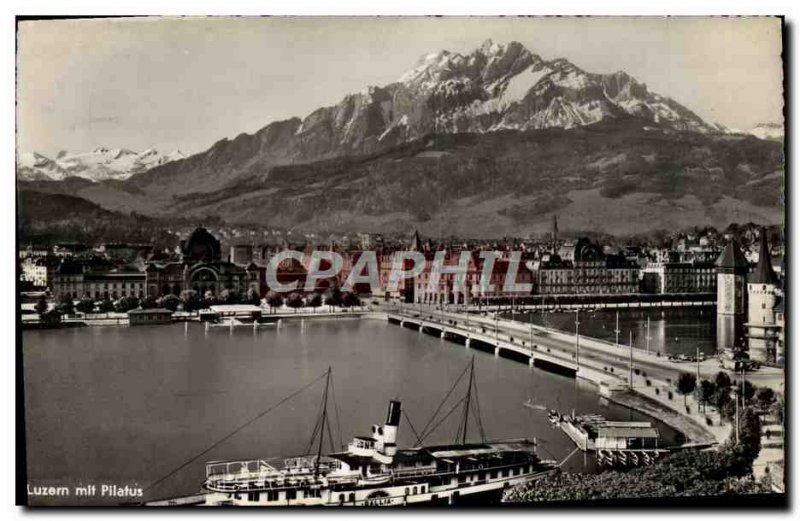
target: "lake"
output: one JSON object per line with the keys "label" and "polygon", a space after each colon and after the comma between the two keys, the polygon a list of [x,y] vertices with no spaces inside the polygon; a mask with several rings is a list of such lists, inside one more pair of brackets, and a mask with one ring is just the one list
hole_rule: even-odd
{"label": "lake", "polygon": [[[23,350],[28,482],[32,486],[118,485],[143,488],[174,470],[275,403],[323,374],[330,365],[333,374],[331,424],[336,446],[356,435],[368,435],[372,423],[383,423],[389,399],[399,398],[408,416],[401,419],[398,441],[400,448],[416,442],[408,418],[419,432],[473,356],[483,428],[487,439],[525,437],[540,440],[540,456],[561,460],[575,448],[569,440],[548,423],[543,412],[522,407],[526,399],[567,412],[598,412],[615,420],[648,419],[642,415],[600,399],[591,385],[407,329],[380,320],[336,319],[290,322],[279,329],[205,331],[202,323],[130,327],[93,327],[23,332]],[[260,419],[145,493],[147,500],[199,492],[207,461],[300,455],[306,451],[319,410],[324,385],[321,381]],[[116,504],[122,500],[112,497],[71,497],[32,498],[32,504]],[[453,443],[461,412],[456,410],[424,443]],[[592,457],[575,454],[564,467],[577,471],[594,471]],[[466,393],[466,377],[442,409],[444,413]],[[677,433],[660,423],[663,447],[674,441]],[[469,440],[480,441],[477,422],[470,422]]]}
{"label": "lake", "polygon": [[[619,310],[619,343],[628,346],[632,334],[634,348],[648,349],[647,342],[648,330],[647,319],[650,318],[650,351],[665,354],[695,356],[698,350],[708,356],[716,353],[715,333],[716,327],[716,316],[713,308],[664,309]],[[579,313],[580,334],[615,343],[616,316],[617,310],[598,310],[593,312],[584,311]],[[561,330],[574,335],[575,329],[575,312],[535,312],[531,314],[525,313],[514,313],[514,319],[524,322],[529,322]],[[511,313],[503,313],[504,318],[512,318]]]}

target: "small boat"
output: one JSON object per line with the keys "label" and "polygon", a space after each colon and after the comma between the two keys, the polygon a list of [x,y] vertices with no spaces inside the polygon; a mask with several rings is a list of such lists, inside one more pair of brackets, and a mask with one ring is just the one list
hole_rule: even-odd
{"label": "small boat", "polygon": [[552,424],[557,425],[562,419],[561,415],[555,410],[551,409],[548,413],[548,419]]}

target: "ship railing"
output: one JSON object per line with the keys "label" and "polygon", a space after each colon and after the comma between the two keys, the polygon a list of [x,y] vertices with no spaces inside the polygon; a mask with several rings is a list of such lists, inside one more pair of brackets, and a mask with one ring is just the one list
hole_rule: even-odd
{"label": "ship railing", "polygon": [[418,469],[396,470],[393,471],[393,476],[395,479],[406,478],[420,477],[425,476],[429,476],[437,473],[437,470],[434,466],[429,468]]}
{"label": "ship railing", "polygon": [[299,457],[283,459],[261,459],[219,462],[211,462],[206,465],[206,481],[219,488],[224,488],[228,486],[238,487],[244,485],[267,486],[271,483],[278,483],[281,487],[285,484],[294,484],[308,481],[318,470],[322,476],[341,467],[341,462],[333,458],[324,457],[320,458],[317,466],[317,457]]}

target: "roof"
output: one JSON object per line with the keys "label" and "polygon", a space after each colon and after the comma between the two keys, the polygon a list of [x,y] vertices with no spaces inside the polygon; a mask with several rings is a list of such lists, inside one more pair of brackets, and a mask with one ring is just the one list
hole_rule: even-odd
{"label": "roof", "polygon": [[148,309],[135,309],[128,311],[128,314],[167,314],[172,315],[173,311],[163,308],[152,308]]}
{"label": "roof", "polygon": [[737,242],[733,238],[726,246],[715,262],[716,267],[728,269],[747,269],[749,265],[740,248]]}
{"label": "roof", "polygon": [[611,426],[597,426],[597,438],[659,438],[659,434],[657,429],[653,427],[649,427],[627,426],[623,427]]}
{"label": "roof", "polygon": [[778,280],[772,266],[771,257],[767,243],[766,230],[762,228],[759,235],[759,251],[758,262],[755,270],[748,278],[748,283],[761,284],[765,284],[778,285]]}
{"label": "roof", "polygon": [[214,305],[210,306],[211,310],[218,313],[233,312],[260,312],[261,310],[260,306],[241,304],[234,304],[230,305]]}

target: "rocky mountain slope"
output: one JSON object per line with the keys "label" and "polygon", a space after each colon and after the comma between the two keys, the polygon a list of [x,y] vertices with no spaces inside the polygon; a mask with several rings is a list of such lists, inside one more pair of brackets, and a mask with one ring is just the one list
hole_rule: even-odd
{"label": "rocky mountain slope", "polygon": [[[778,222],[782,221],[783,155],[781,143],[729,132],[705,121],[675,101],[655,93],[623,71],[612,74],[587,73],[564,59],[546,61],[515,42],[503,46],[489,42],[466,55],[445,51],[429,54],[396,82],[350,95],[334,106],[319,108],[306,117],[271,123],[255,133],[219,141],[204,152],[158,166],[124,180],[113,179],[94,183],[74,178],[58,182],[41,179],[26,183],[31,190],[77,195],[110,209],[161,216],[219,216],[228,221],[301,228],[340,230],[401,231],[417,227],[431,235],[454,234],[483,237],[544,231],[556,212],[564,229],[595,230],[621,234],[684,224],[727,226],[731,221]],[[53,167],[41,160],[42,170]]]}
{"label": "rocky mountain slope", "polygon": [[503,45],[488,42],[468,55],[443,51],[427,55],[411,70],[389,85],[369,88],[346,97],[334,106],[317,109],[303,119],[296,118],[271,123],[254,134],[241,134],[232,140],[222,139],[205,152],[151,170],[132,179],[138,187],[157,186],[159,192],[179,193],[189,183],[198,191],[213,191],[233,181],[267,173],[273,166],[309,162],[342,156],[379,152],[433,133],[483,133],[501,130],[527,130],[551,128],[576,128],[632,115],[674,129],[713,133],[716,129],[676,102],[648,90],[647,86],[623,72],[605,75],[588,73],[563,58],[547,61],[515,42]]}
{"label": "rocky mountain slope", "polygon": [[114,149],[100,147],[88,152],[78,153],[60,152],[54,160],[36,152],[20,153],[17,159],[17,174],[22,181],[43,180],[57,181],[72,177],[84,178],[91,181],[116,180],[123,180],[154,167],[185,158],[183,154],[177,150],[167,154],[163,154],[154,149],[149,149],[139,153],[120,148]]}

